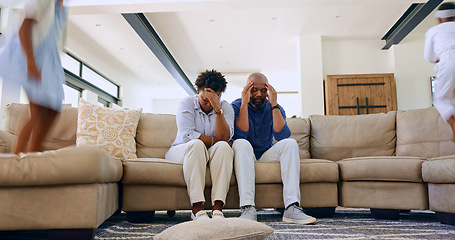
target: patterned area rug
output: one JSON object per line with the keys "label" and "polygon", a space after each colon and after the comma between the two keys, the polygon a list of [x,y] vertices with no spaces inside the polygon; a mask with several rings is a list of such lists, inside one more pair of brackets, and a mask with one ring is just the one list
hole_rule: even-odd
{"label": "patterned area rug", "polygon": [[[316,224],[308,225],[300,225],[285,223],[280,220],[282,216],[279,212],[270,209],[258,210],[258,221],[266,224],[274,228],[275,232],[267,240],[290,239],[348,239],[352,240],[369,239],[455,239],[455,226],[442,224],[438,222],[433,212],[429,211],[412,211],[409,213],[402,213],[399,220],[374,220],[368,209],[337,209],[335,215],[331,218],[319,218]],[[190,219],[190,211],[178,211],[174,217],[168,217],[166,212],[157,212],[152,223],[135,224],[127,222],[125,214],[114,215],[101,225],[98,229],[95,239],[101,240],[129,239],[134,240],[153,239],[153,236],[161,232],[167,228]],[[0,232],[0,239],[21,239],[40,240],[47,239],[47,231],[16,231],[14,232]],[[224,210],[225,217],[238,217],[241,213],[237,210]]]}

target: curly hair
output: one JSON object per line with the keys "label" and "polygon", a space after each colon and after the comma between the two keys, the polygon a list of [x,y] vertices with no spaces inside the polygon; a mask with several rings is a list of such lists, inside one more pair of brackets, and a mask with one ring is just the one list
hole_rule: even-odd
{"label": "curly hair", "polygon": [[219,72],[213,69],[211,70],[207,70],[203,72],[200,73],[195,82],[195,84],[198,89],[209,88],[210,88],[216,92],[224,92],[226,88],[227,83],[225,77]]}

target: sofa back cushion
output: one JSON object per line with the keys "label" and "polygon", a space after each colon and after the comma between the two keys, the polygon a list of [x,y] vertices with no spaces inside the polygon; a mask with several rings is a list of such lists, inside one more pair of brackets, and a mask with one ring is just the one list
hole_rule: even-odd
{"label": "sofa back cushion", "polygon": [[137,146],[136,146],[138,158],[164,158],[166,153],[171,146],[175,139],[177,132],[176,115],[164,114],[143,113],[140,118],[137,130],[136,140]]}
{"label": "sofa back cushion", "polygon": [[450,126],[443,120],[438,112],[435,108],[431,107],[431,108],[412,110],[402,111],[397,111],[397,139],[396,156],[411,156],[429,158],[451,155],[455,154],[455,144]]}
{"label": "sofa back cushion", "polygon": [[287,118],[287,124],[291,131],[291,138],[295,139],[297,142],[299,146],[299,153],[300,159],[307,159],[311,158],[310,152],[309,149],[310,143],[309,139],[310,133],[310,123],[309,119],[299,118]]}
{"label": "sofa back cushion", "polygon": [[387,113],[352,116],[333,116],[335,115],[324,116],[314,115],[310,116],[311,127],[310,150],[312,158],[325,159],[336,161],[347,158],[369,156],[391,156],[395,155],[396,138],[395,123],[396,111]]}
{"label": "sofa back cushion", "polygon": [[[66,104],[59,115],[58,115],[56,120],[50,131],[49,135],[43,144],[43,150],[54,150],[73,145],[75,145],[76,141],[77,117],[78,113],[77,108],[74,108]],[[3,130],[15,135],[17,135],[29,118],[29,105],[25,104],[11,103],[6,106],[4,110]]]}

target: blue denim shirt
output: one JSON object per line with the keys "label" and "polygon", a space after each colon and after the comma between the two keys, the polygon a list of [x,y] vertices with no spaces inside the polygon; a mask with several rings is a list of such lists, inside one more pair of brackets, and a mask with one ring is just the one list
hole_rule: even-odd
{"label": "blue denim shirt", "polygon": [[[240,98],[231,103],[235,113],[234,124],[234,134],[233,139],[245,139],[249,141],[253,148],[256,159],[259,159],[265,151],[267,151],[273,144],[273,138],[278,141],[285,139],[290,137],[291,132],[286,122],[284,126],[280,132],[275,132],[273,129],[273,117],[272,112],[271,105],[266,98],[264,106],[256,111],[252,106],[248,105],[248,112],[249,130],[250,131],[246,132],[239,128],[236,123],[239,113],[242,101],[242,99]],[[284,109],[280,105],[280,111],[285,121],[286,121],[286,116]]]}

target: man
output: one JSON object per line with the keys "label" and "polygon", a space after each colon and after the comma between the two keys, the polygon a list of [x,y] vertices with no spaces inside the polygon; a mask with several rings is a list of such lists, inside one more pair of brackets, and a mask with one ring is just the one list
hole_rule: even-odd
{"label": "man", "polygon": [[[253,73],[248,78],[247,84],[242,92],[242,98],[236,100],[231,103],[235,113],[234,128],[234,142],[232,146],[234,151],[234,168],[239,189],[240,203],[242,214],[239,218],[245,218],[257,221],[257,217],[254,200],[255,192],[255,174],[254,165],[255,161],[279,161],[280,163],[283,186],[283,198],[285,206],[285,211],[283,215],[283,221],[301,224],[308,224],[316,222],[316,219],[305,214],[299,206],[300,202],[300,167],[299,148],[297,142],[293,139],[289,139],[291,133],[289,128],[286,123],[286,117],[284,109],[277,102],[277,93],[273,87],[268,83],[266,76],[260,73]],[[274,137],[278,141],[274,146],[272,142]]]}

